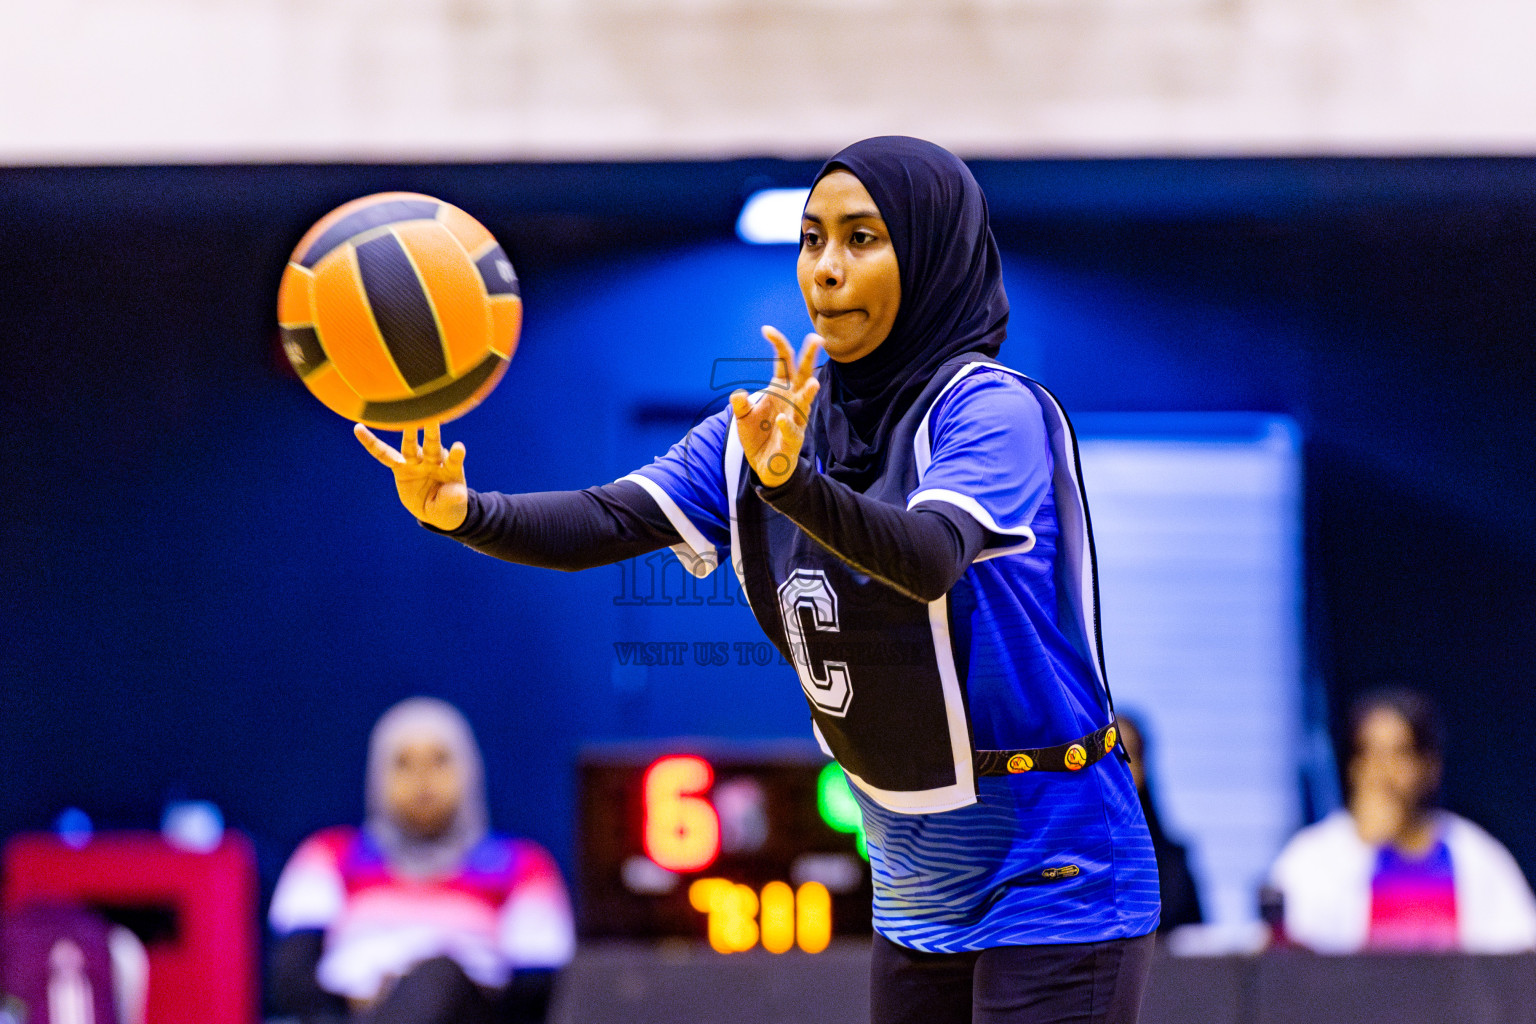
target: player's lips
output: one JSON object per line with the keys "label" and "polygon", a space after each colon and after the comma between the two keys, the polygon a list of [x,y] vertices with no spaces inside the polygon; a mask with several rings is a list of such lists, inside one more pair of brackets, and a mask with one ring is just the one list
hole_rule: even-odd
{"label": "player's lips", "polygon": [[817,316],[824,319],[833,319],[864,311],[859,309],[837,310],[833,310],[817,309]]}

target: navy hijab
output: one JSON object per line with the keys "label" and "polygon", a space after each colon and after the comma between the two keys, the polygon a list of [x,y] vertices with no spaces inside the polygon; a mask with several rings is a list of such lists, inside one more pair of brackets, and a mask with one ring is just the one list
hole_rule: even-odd
{"label": "navy hijab", "polygon": [[870,354],[845,364],[829,360],[817,371],[822,390],[811,412],[808,431],[811,450],[821,457],[825,473],[862,491],[880,475],[892,431],[944,362],[970,351],[995,357],[1004,338],[1008,312],[997,247],[991,231],[985,198],[965,163],[945,149],[923,140],[896,135],[861,140],[838,153],[821,168],[815,181],[840,168],[853,173],[869,193],[889,229],[898,264],[901,291],[899,308],[890,335]]}

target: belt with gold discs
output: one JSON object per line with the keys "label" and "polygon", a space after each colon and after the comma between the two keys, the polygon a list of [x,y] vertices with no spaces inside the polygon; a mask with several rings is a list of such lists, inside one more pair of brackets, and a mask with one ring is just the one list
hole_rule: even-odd
{"label": "belt with gold discs", "polygon": [[977,750],[973,752],[975,769],[978,776],[1003,776],[1037,771],[1052,772],[1076,772],[1085,769],[1115,750],[1120,738],[1116,722],[1112,722],[1098,730],[1069,743],[1043,748],[1032,748],[1012,750]]}

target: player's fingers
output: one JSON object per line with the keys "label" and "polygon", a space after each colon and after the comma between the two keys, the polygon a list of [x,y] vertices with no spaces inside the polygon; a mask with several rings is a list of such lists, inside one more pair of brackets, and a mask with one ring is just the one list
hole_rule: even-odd
{"label": "player's fingers", "polygon": [[461,477],[463,473],[463,465],[466,455],[466,445],[461,441],[456,441],[448,451],[447,467],[454,476]]}
{"label": "player's fingers", "polygon": [[763,337],[774,347],[777,357],[775,365],[774,383],[791,381],[796,363],[794,351],[783,334],[775,328],[765,325],[761,328]]}
{"label": "player's fingers", "polygon": [[802,421],[808,419],[810,410],[819,391],[820,383],[814,376],[807,379],[796,391],[794,395],[794,409]]}
{"label": "player's fingers", "polygon": [[795,379],[797,384],[814,375],[816,357],[823,344],[823,340],[816,333],[810,333],[805,337],[800,354]]}
{"label": "player's fingers", "polygon": [[404,465],[405,460],[400,453],[372,433],[365,425],[359,423],[354,426],[353,434],[371,455],[383,464],[392,469]]}
{"label": "player's fingers", "polygon": [[402,442],[400,451],[405,460],[409,462],[414,462],[420,459],[420,452],[417,431],[414,427],[402,432]]}
{"label": "player's fingers", "polygon": [[745,419],[752,412],[752,404],[746,391],[741,388],[731,393],[730,400],[733,412],[737,419]]}
{"label": "player's fingers", "polygon": [[794,417],[787,413],[780,413],[775,419],[775,426],[779,435],[785,440],[797,445],[803,437],[803,431],[794,423]]}
{"label": "player's fingers", "polygon": [[427,424],[424,431],[423,458],[430,465],[441,465],[443,454],[441,440],[441,424],[435,421]]}

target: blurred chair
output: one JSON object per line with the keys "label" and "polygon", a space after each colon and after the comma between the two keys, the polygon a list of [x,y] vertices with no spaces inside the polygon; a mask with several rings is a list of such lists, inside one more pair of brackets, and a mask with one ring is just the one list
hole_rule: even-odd
{"label": "blurred chair", "polygon": [[129,929],[110,923],[99,914],[78,905],[39,902],[6,915],[0,923],[0,992],[5,998],[5,1013],[0,1020],[30,1022],[34,1024],[145,1024],[148,970],[147,954],[141,941]]}
{"label": "blurred chair", "polygon": [[[140,1019],[159,1024],[252,1024],[258,1017],[256,902],[256,875],[251,844],[242,834],[227,832],[219,846],[206,853],[177,849],[153,832],[99,833],[81,848],[73,848],[52,834],[34,833],[15,836],[6,846],[3,859],[4,886],[0,901],[8,917],[28,907],[65,903],[86,907],[131,929],[144,939],[140,952],[117,931],[110,940],[119,1005],[124,1024],[132,1024],[135,1001],[144,1007]],[[139,961],[139,998],[132,998],[134,962]]]}

